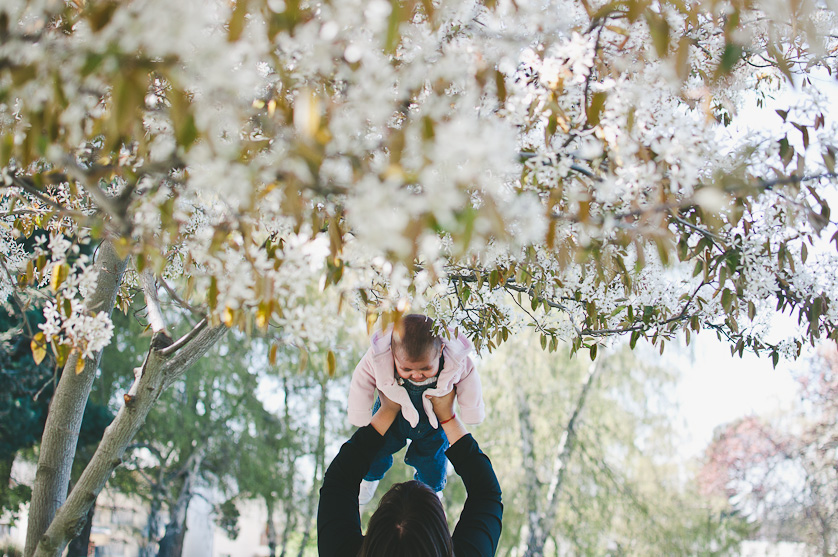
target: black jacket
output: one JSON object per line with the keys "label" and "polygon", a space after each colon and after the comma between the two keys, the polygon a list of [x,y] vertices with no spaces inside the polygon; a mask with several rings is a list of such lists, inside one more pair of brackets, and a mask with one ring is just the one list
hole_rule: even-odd
{"label": "black jacket", "polygon": [[[385,439],[370,425],[358,429],[342,447],[326,472],[320,494],[318,513],[318,548],[320,557],[356,557],[363,540],[358,504],[360,482],[369,469],[374,456]],[[463,481],[468,494],[466,502],[452,536],[455,557],[492,557],[495,553],[501,532],[502,513],[501,490],[489,459],[480,449],[473,437],[469,434],[460,439],[445,452]]]}

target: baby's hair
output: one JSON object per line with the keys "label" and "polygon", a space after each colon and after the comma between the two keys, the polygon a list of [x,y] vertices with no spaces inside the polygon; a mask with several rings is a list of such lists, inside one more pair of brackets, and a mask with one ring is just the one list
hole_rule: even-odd
{"label": "baby's hair", "polygon": [[401,353],[408,359],[412,361],[419,361],[426,357],[430,350],[438,351],[442,344],[442,339],[434,333],[434,321],[429,317],[419,314],[409,314],[404,316],[394,329],[392,345],[394,349],[398,347]]}

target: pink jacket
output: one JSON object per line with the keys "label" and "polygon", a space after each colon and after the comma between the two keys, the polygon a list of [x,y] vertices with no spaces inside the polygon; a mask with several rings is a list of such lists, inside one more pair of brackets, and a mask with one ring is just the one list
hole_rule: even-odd
{"label": "pink jacket", "polygon": [[[350,386],[348,408],[349,421],[360,428],[371,422],[375,388],[401,406],[404,418],[414,427],[419,423],[419,416],[405,389],[396,382],[391,343],[392,327],[384,331],[379,330],[372,334],[370,347],[354,370]],[[457,385],[458,416],[466,423],[477,424],[483,421],[485,413],[480,380],[469,354],[473,349],[472,343],[465,336],[458,336],[448,340],[443,335],[443,346],[444,366],[438,376],[437,386],[424,392],[423,406],[433,428],[437,428],[438,423],[428,396],[445,396]]]}

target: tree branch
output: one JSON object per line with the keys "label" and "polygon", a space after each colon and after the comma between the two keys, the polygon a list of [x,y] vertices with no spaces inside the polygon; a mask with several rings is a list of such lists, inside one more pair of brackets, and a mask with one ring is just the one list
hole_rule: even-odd
{"label": "tree branch", "polygon": [[[115,468],[119,465],[126,449],[144,422],[149,412],[161,393],[179,377],[216,342],[227,332],[227,326],[207,327],[204,320],[178,341],[178,350],[166,352],[174,345],[164,347],[158,346],[162,333],[155,333],[141,373],[137,373],[129,392],[124,395],[124,404],[108,427],[93,457],[80,478],[43,535],[38,538],[36,556],[41,557],[58,557],[70,539],[74,537],[83,525],[87,511]],[[74,374],[69,370],[65,376]]]}
{"label": "tree branch", "polygon": [[158,298],[157,287],[154,277],[150,271],[146,270],[139,274],[139,278],[147,306],[149,323],[154,333],[166,333],[166,326]]}
{"label": "tree branch", "polygon": [[194,327],[171,345],[161,350],[161,355],[168,357],[176,352],[186,345],[206,327],[208,323],[207,318],[202,318]]}

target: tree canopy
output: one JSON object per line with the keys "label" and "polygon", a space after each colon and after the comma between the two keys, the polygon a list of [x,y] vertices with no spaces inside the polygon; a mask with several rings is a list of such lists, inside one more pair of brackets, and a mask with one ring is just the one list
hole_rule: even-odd
{"label": "tree canopy", "polygon": [[[110,241],[136,272],[152,270],[181,301],[231,326],[278,324],[289,337],[314,336],[316,315],[304,310],[306,283],[337,284],[352,302],[357,296],[375,312],[429,306],[448,321],[462,325],[482,344],[498,345],[515,328],[510,308],[517,301],[540,313],[545,341],[572,340],[577,348],[607,334],[626,333],[660,342],[680,330],[716,329],[738,347],[796,356],[802,340],[835,334],[834,280],[823,280],[835,253],[808,259],[814,240],[835,231],[823,189],[834,177],[834,129],[826,124],[823,99],[809,86],[804,106],[780,111],[786,125],[774,132],[734,140],[719,129],[737,122],[737,103],[743,93],[765,95],[834,67],[834,12],[809,2],[534,2],[268,2],[144,2],[11,2],[2,11],[0,30],[4,49],[0,89],[4,212],[4,296],[16,285],[51,286],[56,300],[47,305],[46,341],[91,355],[110,339],[107,318],[87,315],[77,301],[95,279],[86,259],[70,266],[67,239]],[[804,327],[798,336],[767,347],[763,335],[768,307],[797,312]],[[15,246],[39,225],[51,233],[31,258]]]}
{"label": "tree canopy", "polygon": [[[0,298],[22,311],[43,304],[44,322],[30,341],[36,363],[50,352],[65,369],[45,428],[26,553],[55,554],[72,532],[73,517],[104,482],[159,395],[231,327],[272,332],[278,344],[326,346],[333,342],[334,314],[350,305],[387,324],[412,307],[427,311],[491,351],[529,320],[541,334],[542,347],[555,350],[562,339],[594,356],[605,338],[629,334],[631,346],[644,337],[662,348],[673,335],[711,329],[730,340],[732,348],[796,357],[804,342],[837,335],[835,228],[825,190],[835,182],[835,125],[809,76],[835,71],[835,2],[734,0],[360,1],[241,0],[212,2],[11,0],[0,9]],[[76,432],[103,348],[113,337],[113,305],[124,309],[144,297],[154,340],[119,413],[61,520],[52,520],[64,498],[73,436],[49,437],[60,426]],[[776,111],[782,124],[759,133],[732,135],[743,95],[761,100],[791,85],[801,88],[801,104]],[[785,340],[768,339],[765,332],[774,309],[795,314],[801,327]],[[195,328],[174,342],[158,294]],[[39,229],[32,251],[22,247]],[[319,287],[335,295],[312,297]]]}

